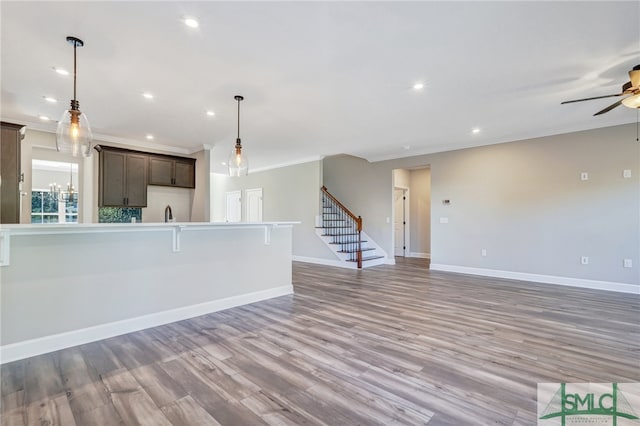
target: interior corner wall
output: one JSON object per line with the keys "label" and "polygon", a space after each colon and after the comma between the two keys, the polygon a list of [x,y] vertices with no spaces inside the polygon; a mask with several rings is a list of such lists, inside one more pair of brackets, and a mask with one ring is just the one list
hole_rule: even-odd
{"label": "interior corner wall", "polygon": [[320,214],[319,205],[321,181],[321,164],[319,160],[306,163],[253,173],[242,177],[233,177],[211,173],[211,213],[212,221],[217,222],[224,221],[226,204],[225,193],[231,191],[242,191],[242,220],[245,221],[245,189],[263,188],[263,221],[297,221],[302,222],[293,226],[293,255],[297,256],[321,259],[336,260],[335,256],[315,233],[316,216]]}
{"label": "interior corner wall", "polygon": [[411,176],[409,170],[401,169],[393,169],[393,184],[395,188],[409,189],[411,185]]}
{"label": "interior corner wall", "polygon": [[211,153],[209,149],[205,149],[197,152],[193,155],[196,160],[195,185],[195,190],[190,191],[191,199],[190,204],[191,206],[190,211],[191,215],[190,222],[210,222],[210,178],[209,180],[211,165]]}
{"label": "interior corner wall", "polygon": [[370,163],[362,158],[346,155],[329,156],[323,159],[323,183],[329,192],[348,208],[353,213],[362,217],[363,231],[381,247],[384,251],[390,255],[394,253],[393,226],[391,219],[393,215],[393,184],[394,169],[403,169],[402,164],[395,167],[381,166],[381,163]]}
{"label": "interior corner wall", "polygon": [[[413,157],[370,163],[363,159],[343,155],[324,158],[323,163],[324,185],[356,214],[362,212],[365,231],[389,253],[393,253],[392,224],[385,222],[392,212],[392,170],[402,168],[409,169],[429,165],[431,172],[431,262],[436,264],[628,284],[640,286],[640,144],[636,143],[635,123],[605,128]],[[632,259],[633,268],[623,268],[623,259]],[[631,170],[632,178],[623,178],[623,170]],[[589,257],[589,265],[581,265],[581,256]],[[588,181],[580,180],[583,172],[588,172]],[[449,198],[449,206],[438,202]],[[445,217],[449,223],[439,223]]]}

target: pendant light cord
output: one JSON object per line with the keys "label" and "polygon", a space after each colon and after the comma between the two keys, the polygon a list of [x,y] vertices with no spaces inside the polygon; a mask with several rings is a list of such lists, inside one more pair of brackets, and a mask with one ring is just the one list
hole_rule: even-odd
{"label": "pendant light cord", "polygon": [[74,41],[73,46],[74,44],[74,67],[73,74],[74,88],[73,99],[76,100],[76,73],[77,67],[76,62],[77,64],[76,58],[77,42]]}
{"label": "pendant light cord", "polygon": [[237,101],[238,109],[237,116],[238,114],[237,125],[237,138],[239,141],[240,137],[239,131],[240,129],[240,100],[238,97]]}

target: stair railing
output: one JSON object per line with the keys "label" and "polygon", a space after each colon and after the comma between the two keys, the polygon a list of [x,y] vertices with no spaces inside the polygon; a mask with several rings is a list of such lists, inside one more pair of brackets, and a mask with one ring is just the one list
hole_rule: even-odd
{"label": "stair railing", "polygon": [[[350,252],[356,254],[357,267],[362,269],[362,242],[361,238],[362,226],[362,218],[354,214],[341,203],[331,194],[327,190],[326,186],[323,185],[321,189],[322,195],[323,216],[322,218],[324,227],[331,230],[330,235],[334,237],[334,241],[340,244]],[[325,217],[329,215],[336,215],[329,219]],[[325,213],[328,208],[331,213]]]}

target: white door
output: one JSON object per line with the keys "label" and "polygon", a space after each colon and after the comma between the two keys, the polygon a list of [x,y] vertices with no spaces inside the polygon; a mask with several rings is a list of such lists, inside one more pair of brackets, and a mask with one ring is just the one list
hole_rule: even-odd
{"label": "white door", "polygon": [[404,190],[395,188],[394,191],[394,234],[395,238],[394,245],[394,256],[405,256],[405,201]]}
{"label": "white door", "polygon": [[230,192],[226,192],[226,209],[225,218],[226,222],[241,222],[241,191],[232,191]]}
{"label": "white door", "polygon": [[246,222],[262,222],[262,188],[256,188],[254,189],[248,189],[245,191],[246,207]]}

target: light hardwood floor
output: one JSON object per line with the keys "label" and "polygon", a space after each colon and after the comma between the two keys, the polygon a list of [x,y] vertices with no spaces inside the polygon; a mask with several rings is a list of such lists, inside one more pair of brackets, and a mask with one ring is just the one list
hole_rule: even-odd
{"label": "light hardwood floor", "polygon": [[425,260],[399,258],[397,266],[380,266],[360,271],[293,263],[295,295],[283,297],[27,359],[2,366],[2,425],[218,425],[468,425],[535,425],[537,382],[640,382],[640,296],[430,271]]}

